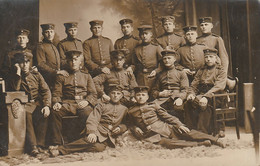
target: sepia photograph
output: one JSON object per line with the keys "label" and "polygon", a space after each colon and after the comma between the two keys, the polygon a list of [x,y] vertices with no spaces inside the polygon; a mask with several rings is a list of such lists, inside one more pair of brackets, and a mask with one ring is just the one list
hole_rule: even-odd
{"label": "sepia photograph", "polygon": [[259,86],[260,38],[260,0],[254,0],[0,0],[0,166],[69,166],[73,165],[108,166],[169,166],[173,165],[186,166],[260,166],[259,144],[260,120],[260,90]]}

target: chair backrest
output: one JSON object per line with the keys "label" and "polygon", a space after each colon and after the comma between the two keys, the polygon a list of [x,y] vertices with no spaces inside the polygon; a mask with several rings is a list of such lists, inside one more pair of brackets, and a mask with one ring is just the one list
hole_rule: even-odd
{"label": "chair backrest", "polygon": [[237,77],[234,78],[228,77],[226,83],[226,90],[229,92],[236,91],[237,93],[238,81],[239,81]]}
{"label": "chair backrest", "polygon": [[0,90],[3,94],[5,91],[5,80],[4,82],[3,78],[0,78],[0,84],[1,88],[0,86]]}

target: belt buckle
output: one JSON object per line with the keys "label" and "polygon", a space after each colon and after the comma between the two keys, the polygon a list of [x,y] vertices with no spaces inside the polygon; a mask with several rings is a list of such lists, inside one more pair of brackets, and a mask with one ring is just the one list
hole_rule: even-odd
{"label": "belt buckle", "polygon": [[148,72],[148,69],[145,68],[144,67],[143,72],[147,73],[145,72]]}

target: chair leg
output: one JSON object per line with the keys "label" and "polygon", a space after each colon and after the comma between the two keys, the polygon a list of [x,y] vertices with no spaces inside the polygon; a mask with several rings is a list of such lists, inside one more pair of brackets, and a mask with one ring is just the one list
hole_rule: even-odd
{"label": "chair leg", "polygon": [[238,118],[237,113],[235,113],[236,119],[235,121],[236,125],[236,129],[237,139],[240,139],[240,134],[239,129]]}

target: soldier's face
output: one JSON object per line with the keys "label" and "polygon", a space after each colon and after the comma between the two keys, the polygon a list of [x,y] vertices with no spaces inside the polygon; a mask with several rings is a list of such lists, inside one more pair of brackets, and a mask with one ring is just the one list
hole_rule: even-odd
{"label": "soldier's face", "polygon": [[67,31],[68,36],[72,38],[76,38],[77,32],[78,32],[78,28],[69,28]]}
{"label": "soldier's face", "polygon": [[189,43],[195,43],[196,41],[196,39],[198,36],[196,31],[190,31],[186,33],[185,36],[185,37]]}
{"label": "soldier's face", "polygon": [[117,69],[122,69],[125,62],[125,59],[123,58],[121,59],[114,59],[112,60],[113,66]]}
{"label": "soldier's face", "polygon": [[174,64],[176,60],[175,56],[164,56],[163,58],[163,62],[166,67],[172,67]]}
{"label": "soldier's face", "polygon": [[146,43],[151,42],[153,34],[150,30],[145,30],[140,33],[140,37],[142,41],[142,42]]}
{"label": "soldier's face", "polygon": [[205,62],[207,66],[214,66],[216,63],[217,59],[216,55],[205,55]]}
{"label": "soldier's face", "polygon": [[27,61],[19,63],[19,67],[20,66],[22,72],[27,73],[29,72],[30,66],[30,61]]}
{"label": "soldier's face", "polygon": [[131,35],[133,31],[133,28],[131,24],[123,24],[121,27],[122,33],[126,36]]}
{"label": "soldier's face", "polygon": [[18,35],[17,37],[17,41],[18,45],[19,45],[24,48],[25,46],[26,48],[26,46],[29,41],[28,36],[26,35]]}
{"label": "soldier's face", "polygon": [[114,90],[109,93],[110,99],[111,102],[114,103],[118,103],[121,99],[123,97],[123,93],[120,91],[118,90]]}
{"label": "soldier's face", "polygon": [[201,28],[202,33],[210,33],[213,27],[213,24],[212,23],[204,22],[206,23],[201,23],[200,26],[200,30]]}
{"label": "soldier's face", "polygon": [[149,98],[148,92],[139,92],[135,94],[135,98],[138,104],[145,104]]}
{"label": "soldier's face", "polygon": [[95,25],[91,27],[91,31],[94,36],[101,36],[102,34],[103,27],[100,25]]}
{"label": "soldier's face", "polygon": [[45,30],[43,33],[44,38],[50,41],[52,41],[53,40],[55,35],[55,31],[53,30]]}
{"label": "soldier's face", "polygon": [[80,69],[81,64],[82,60],[80,56],[76,57],[78,56],[75,56],[70,60],[68,62],[70,69],[73,69],[71,70],[76,71]]}
{"label": "soldier's face", "polygon": [[170,33],[172,33],[174,31],[175,25],[173,22],[165,22],[163,23],[163,27],[165,31],[165,32]]}

